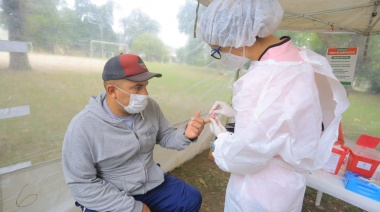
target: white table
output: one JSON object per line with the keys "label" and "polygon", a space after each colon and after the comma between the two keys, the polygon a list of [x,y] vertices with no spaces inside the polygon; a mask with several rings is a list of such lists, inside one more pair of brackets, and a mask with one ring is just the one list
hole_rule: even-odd
{"label": "white table", "polygon": [[318,190],[317,196],[315,204],[319,207],[323,192],[326,193],[339,199],[356,206],[367,211],[372,212],[380,212],[380,202],[366,197],[362,195],[356,193],[345,189],[342,179],[346,168],[344,163],[341,168],[338,174],[336,175],[320,170],[312,171],[307,180],[307,186]]}

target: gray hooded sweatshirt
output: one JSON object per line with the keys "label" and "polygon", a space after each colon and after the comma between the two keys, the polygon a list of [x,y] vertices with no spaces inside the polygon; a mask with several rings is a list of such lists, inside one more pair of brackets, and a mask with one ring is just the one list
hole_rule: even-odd
{"label": "gray hooded sweatshirt", "polygon": [[158,105],[153,99],[149,98],[149,102],[144,111],[134,116],[133,130],[121,120],[114,119],[103,108],[102,103],[105,97],[105,93],[101,93],[96,97],[91,97],[86,107],[74,117],[68,127],[64,140],[62,154],[62,163],[65,180],[75,200],[89,209],[100,211],[142,211],[142,203],[134,200],[133,195],[139,195],[144,194],[161,184],[164,180],[164,172],[153,160],[153,150],[156,144],[169,149],[184,150],[191,142],[184,134],[184,129],[177,129],[170,125]]}

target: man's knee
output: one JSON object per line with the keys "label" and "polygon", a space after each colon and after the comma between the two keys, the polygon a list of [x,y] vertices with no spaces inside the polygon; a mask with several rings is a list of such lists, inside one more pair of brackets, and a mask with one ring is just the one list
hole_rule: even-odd
{"label": "man's knee", "polygon": [[198,212],[201,206],[202,202],[202,196],[199,190],[189,185],[187,190],[188,190],[184,196],[183,202],[185,203],[185,202],[187,203],[185,207],[186,208],[188,208],[184,211]]}
{"label": "man's knee", "polygon": [[202,196],[199,190],[193,187],[193,191],[191,192],[194,194],[192,194],[194,201],[198,202],[202,202]]}

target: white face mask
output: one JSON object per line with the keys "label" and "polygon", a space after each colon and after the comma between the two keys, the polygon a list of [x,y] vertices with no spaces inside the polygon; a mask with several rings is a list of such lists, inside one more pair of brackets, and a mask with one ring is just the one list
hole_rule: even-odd
{"label": "white face mask", "polygon": [[243,47],[243,56],[239,56],[231,53],[232,47],[231,47],[229,53],[221,52],[220,51],[221,56],[220,60],[226,65],[233,68],[239,68],[243,67],[243,65],[250,61],[250,59],[245,57],[245,47]]}
{"label": "white face mask", "polygon": [[115,87],[124,92],[130,95],[130,101],[127,107],[122,104],[116,99],[117,103],[124,107],[125,111],[126,111],[130,114],[134,114],[139,113],[144,110],[146,106],[148,103],[148,95],[131,94],[118,87],[114,85]]}

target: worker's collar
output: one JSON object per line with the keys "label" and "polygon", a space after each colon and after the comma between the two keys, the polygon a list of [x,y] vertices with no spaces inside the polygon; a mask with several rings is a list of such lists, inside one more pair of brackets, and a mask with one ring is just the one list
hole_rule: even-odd
{"label": "worker's collar", "polygon": [[280,38],[281,42],[279,42],[279,43],[268,46],[265,50],[260,56],[258,60],[259,61],[260,61],[262,57],[266,54],[268,50],[275,47],[280,46],[290,41],[292,39],[288,36],[284,36]]}

